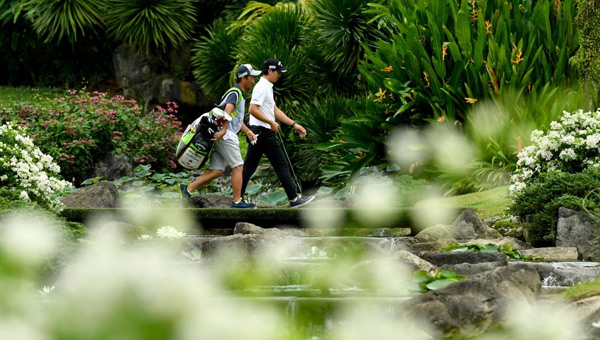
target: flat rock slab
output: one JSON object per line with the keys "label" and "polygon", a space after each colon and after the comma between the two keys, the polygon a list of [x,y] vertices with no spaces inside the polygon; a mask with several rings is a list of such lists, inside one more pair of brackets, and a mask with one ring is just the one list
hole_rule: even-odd
{"label": "flat rock slab", "polygon": [[523,255],[534,257],[534,258],[539,257],[543,258],[544,261],[549,262],[572,262],[578,260],[578,251],[577,247],[546,247],[542,248],[524,249],[519,251]]}
{"label": "flat rock slab", "polygon": [[463,251],[447,252],[441,252],[437,251],[435,252],[426,252],[419,254],[422,258],[431,263],[438,266],[449,265],[453,265],[465,263],[469,263],[471,264],[493,262],[503,265],[507,264],[508,260],[507,256],[502,252],[467,252]]}

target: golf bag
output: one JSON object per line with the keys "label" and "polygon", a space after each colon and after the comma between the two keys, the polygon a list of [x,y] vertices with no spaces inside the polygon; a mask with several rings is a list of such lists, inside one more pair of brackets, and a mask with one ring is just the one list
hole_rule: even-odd
{"label": "golf bag", "polygon": [[178,164],[186,170],[196,170],[201,168],[208,160],[212,151],[214,134],[221,129],[221,124],[225,121],[230,121],[231,117],[220,108],[216,107],[209,112],[203,114],[188,126],[184,132],[178,145],[175,158]]}

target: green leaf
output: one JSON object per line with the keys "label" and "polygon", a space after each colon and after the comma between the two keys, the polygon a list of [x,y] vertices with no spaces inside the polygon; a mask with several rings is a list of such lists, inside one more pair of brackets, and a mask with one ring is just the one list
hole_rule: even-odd
{"label": "green leaf", "polygon": [[334,188],[325,186],[321,186],[317,191],[315,195],[319,197],[332,195],[333,193]]}
{"label": "green leaf", "polygon": [[479,251],[482,252],[497,252],[499,251],[499,247],[497,245],[493,244],[487,244]]}
{"label": "green leaf", "polygon": [[255,195],[262,189],[263,185],[259,183],[255,184],[249,184],[246,188],[246,193],[251,196],[253,196]]}
{"label": "green leaf", "polygon": [[442,278],[446,279],[451,278],[455,278],[459,275],[457,273],[451,270],[439,270],[435,277],[438,278]]}
{"label": "green leaf", "polygon": [[99,178],[95,177],[93,178],[89,178],[82,182],[81,185],[81,186],[85,186],[97,183],[98,179]]}
{"label": "green leaf", "polygon": [[386,78],[385,77],[384,82],[385,87],[392,91],[396,93],[398,93],[404,90],[405,88],[404,84],[403,84],[399,81],[395,79],[390,78]]}
{"label": "green leaf", "polygon": [[456,15],[455,22],[455,27],[456,37],[458,41],[458,45],[461,47],[462,53],[467,59],[471,57],[472,53],[471,32],[471,21],[468,14],[466,14],[461,8]]}
{"label": "green leaf", "polygon": [[259,204],[264,205],[282,205],[288,203],[288,199],[286,193],[280,190],[275,191],[268,194],[264,194],[259,196],[258,199]]}
{"label": "green leaf", "polygon": [[428,283],[426,286],[426,288],[430,290],[436,290],[441,289],[446,287],[456,281],[453,281],[445,279],[440,279],[442,280],[438,280]]}
{"label": "green leaf", "polygon": [[412,279],[414,282],[423,283],[431,281],[432,279],[425,270],[418,270],[413,273],[413,277]]}
{"label": "green leaf", "polygon": [[344,200],[348,198],[351,194],[351,187],[349,186],[350,187],[345,187],[337,191],[334,197],[337,200]]}

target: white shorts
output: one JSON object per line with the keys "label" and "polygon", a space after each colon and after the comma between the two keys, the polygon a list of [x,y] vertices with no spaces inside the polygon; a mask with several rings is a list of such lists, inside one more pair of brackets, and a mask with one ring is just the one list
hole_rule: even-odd
{"label": "white shorts", "polygon": [[244,164],[241,154],[239,146],[239,142],[231,139],[222,139],[214,143],[213,150],[211,154],[209,168],[211,170],[219,170],[224,171],[226,163],[232,168],[237,167]]}

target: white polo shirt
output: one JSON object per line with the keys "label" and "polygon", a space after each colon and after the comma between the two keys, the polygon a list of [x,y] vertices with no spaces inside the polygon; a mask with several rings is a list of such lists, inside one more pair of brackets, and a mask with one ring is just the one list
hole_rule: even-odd
{"label": "white polo shirt", "polygon": [[[275,111],[274,113],[275,103],[273,93],[273,84],[267,80],[263,76],[259,81],[254,87],[250,103],[257,105],[262,113],[271,120],[275,121]],[[270,125],[257,119],[254,116],[250,115],[249,122],[250,126],[262,126],[270,129]]]}

